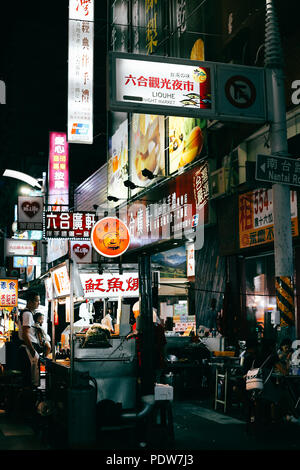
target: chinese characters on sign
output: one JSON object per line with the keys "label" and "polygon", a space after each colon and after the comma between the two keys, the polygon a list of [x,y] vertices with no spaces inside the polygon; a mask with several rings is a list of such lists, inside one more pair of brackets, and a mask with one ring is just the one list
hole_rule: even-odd
{"label": "chinese characters on sign", "polygon": [[5,239],[5,252],[6,256],[34,256],[38,255],[38,253],[37,249],[38,245],[36,241],[27,240],[23,240]]}
{"label": "chinese characters on sign", "polygon": [[256,164],[256,179],[259,180],[291,185],[300,186],[300,160],[269,155],[264,155],[258,154]]}
{"label": "chinese characters on sign", "polygon": [[152,54],[156,49],[158,45],[158,38],[159,40],[158,31],[159,12],[158,8],[159,0],[145,0],[145,20],[146,26],[145,30],[146,38],[146,42],[147,54]]}
{"label": "chinese characters on sign", "polygon": [[49,167],[48,180],[49,178],[48,193],[48,205],[60,205],[60,207],[55,210],[62,210],[64,206],[68,206],[69,202],[69,165],[68,144],[66,140],[66,134],[61,132],[50,132]]}
{"label": "chinese characters on sign", "polygon": [[18,303],[18,282],[17,280],[7,279],[0,279],[0,307],[17,307]]}
{"label": "chinese characters on sign", "polygon": [[[120,218],[127,220],[127,224],[129,231],[131,240],[130,249],[132,249],[161,240],[172,239],[180,239],[194,233],[199,221],[203,216],[203,223],[207,223],[208,219],[208,173],[207,164],[205,163],[198,167],[179,176],[164,187],[160,188],[159,192],[151,191],[151,202],[147,203],[147,196],[141,201],[138,200],[123,210],[120,207]],[[155,198],[158,202],[153,202]]]}
{"label": "chinese characters on sign", "polygon": [[[257,190],[246,193],[239,196],[239,232],[240,248],[246,248],[274,241],[273,224],[273,210],[272,189],[257,189]],[[296,191],[291,191],[291,220],[292,236],[298,236],[297,202]]]}
{"label": "chinese characters on sign", "polygon": [[93,76],[94,32],[93,11],[93,1],[77,1],[73,0],[69,3],[74,5],[70,8],[69,31],[69,50],[68,73],[68,142],[93,144]]}
{"label": "chinese characters on sign", "polygon": [[70,0],[69,5],[69,18],[75,20],[81,20],[94,21],[94,1],[92,0]]}
{"label": "chinese characters on sign", "polygon": [[174,107],[198,109],[212,109],[211,95],[210,67],[203,66],[178,64],[177,63],[157,62],[142,60],[116,58],[116,99],[120,102],[141,102],[154,105],[161,105]]}
{"label": "chinese characters on sign", "polygon": [[121,275],[117,274],[105,274],[101,275],[93,273],[90,274],[80,273],[80,277],[84,292],[86,298],[98,298],[117,297],[120,295],[123,297],[139,297],[139,284],[138,273],[126,273]]}
{"label": "chinese characters on sign", "polygon": [[56,238],[79,239],[85,239],[89,240],[90,238],[92,228],[95,222],[95,213],[85,212],[64,212],[48,211],[44,213],[44,219],[43,224],[44,238]]}
{"label": "chinese characters on sign", "polygon": [[57,297],[69,295],[70,295],[70,281],[67,266],[63,265],[51,271],[51,276],[54,288],[56,298]]}

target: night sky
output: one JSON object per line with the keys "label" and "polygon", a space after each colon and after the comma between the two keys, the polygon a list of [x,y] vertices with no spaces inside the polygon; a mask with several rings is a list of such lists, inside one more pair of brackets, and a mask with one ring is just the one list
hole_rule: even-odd
{"label": "night sky", "polygon": [[[1,31],[0,79],[6,82],[6,105],[0,106],[0,127],[1,131],[0,150],[1,168],[8,168],[22,171],[36,177],[41,177],[43,171],[47,171],[49,146],[49,131],[67,132],[68,12],[69,0],[57,0],[45,1],[31,0],[30,2],[10,3],[5,23]],[[79,184],[105,163],[106,159],[106,104],[105,100],[106,90],[106,1],[100,1],[95,7],[94,81],[94,141],[93,145],[81,144],[69,144],[70,166],[70,183],[74,186]],[[19,185],[14,179],[0,177],[0,206],[10,203]]]}

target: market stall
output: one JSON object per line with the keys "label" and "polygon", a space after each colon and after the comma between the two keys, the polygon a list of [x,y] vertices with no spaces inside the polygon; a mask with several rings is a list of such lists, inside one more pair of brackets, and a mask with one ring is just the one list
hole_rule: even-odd
{"label": "market stall", "polygon": [[[45,281],[48,299],[51,303],[52,335],[52,358],[48,368],[50,377],[48,383],[52,391],[64,383],[66,387],[72,387],[79,377],[87,376],[92,378],[97,389],[97,403],[103,400],[111,400],[116,403],[120,403],[124,409],[134,408],[136,400],[135,392],[136,374],[135,341],[125,339],[131,330],[130,323],[130,306],[123,301],[129,297],[138,299],[138,273],[126,273],[121,275],[117,273],[98,274],[97,269],[90,265],[88,270],[79,271],[77,265],[70,260],[50,270],[49,275]],[[64,309],[67,326],[57,338],[59,316]],[[107,308],[107,300],[118,304],[116,319],[112,318]],[[100,300],[103,304],[103,319],[96,318],[94,304]],[[75,308],[79,309],[79,320],[75,321]]]}

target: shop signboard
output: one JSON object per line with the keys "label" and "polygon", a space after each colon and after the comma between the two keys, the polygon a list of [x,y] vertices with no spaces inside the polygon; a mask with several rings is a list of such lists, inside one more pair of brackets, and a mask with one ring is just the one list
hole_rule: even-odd
{"label": "shop signboard", "polygon": [[[239,242],[240,248],[247,248],[267,243],[274,242],[274,235],[273,231],[274,227],[273,208],[273,200],[272,189],[257,189],[243,194],[239,196]],[[295,191],[291,191],[291,220],[292,236],[297,236],[299,233],[298,226],[297,203],[297,196]]]}
{"label": "shop signboard", "polygon": [[41,231],[43,222],[43,196],[18,196],[18,230],[34,230]]}
{"label": "shop signboard", "polygon": [[43,235],[45,239],[53,239],[61,238],[73,240],[89,240],[90,238],[92,227],[94,226],[96,219],[96,213],[90,212],[70,212],[44,211],[43,224]]}
{"label": "shop signboard", "polygon": [[14,279],[0,279],[0,308],[5,307],[17,307],[18,305],[18,280]]}
{"label": "shop signboard", "polygon": [[125,253],[129,246],[130,242],[130,233],[125,223],[118,218],[114,217],[105,217],[97,222],[94,226],[91,233],[91,242],[94,249],[102,256],[110,258],[118,257]]}
{"label": "shop signboard", "polygon": [[68,143],[93,144],[93,71],[94,49],[94,0],[76,1],[78,0],[70,0],[69,7],[69,28],[68,51]]}
{"label": "shop signboard", "polygon": [[58,267],[51,270],[51,277],[54,289],[55,296],[56,298],[65,296],[70,295],[70,280],[68,272],[67,264],[63,264]]}
{"label": "shop signboard", "polygon": [[76,263],[81,264],[88,263],[89,265],[92,261],[92,246],[90,242],[88,241],[70,241],[70,255],[71,257]]}
{"label": "shop signboard", "polygon": [[63,210],[69,203],[69,150],[65,132],[49,132],[49,146],[48,191],[48,205],[58,205],[58,207],[53,207],[53,210]]}
{"label": "shop signboard", "polygon": [[264,68],[252,67],[230,64],[153,56],[147,56],[136,54],[129,54],[118,52],[110,52],[109,57],[111,89],[110,87],[109,108],[113,111],[124,111],[137,113],[169,115],[199,118],[203,118],[244,122],[266,122],[266,112],[265,73]]}
{"label": "shop signboard", "polygon": [[5,250],[6,256],[37,256],[39,255],[38,248],[39,245],[37,241],[30,240],[10,239],[5,239]]}
{"label": "shop signboard", "polygon": [[80,277],[85,297],[88,298],[113,298],[121,296],[122,297],[139,297],[139,280],[138,273],[132,273],[126,273],[122,274],[114,273],[109,274],[105,273],[101,275],[96,273],[80,273]]}
{"label": "shop signboard", "polygon": [[198,227],[203,227],[205,223],[208,223],[208,197],[209,193],[208,184],[208,167],[206,162],[202,162],[189,171],[179,175],[158,188],[154,189],[143,197],[141,200],[137,200],[123,209],[120,207],[120,218],[126,221],[129,231],[131,240],[129,250],[140,248],[157,242],[187,238],[196,237],[195,248],[199,250],[202,246],[200,239],[200,233],[196,231]]}

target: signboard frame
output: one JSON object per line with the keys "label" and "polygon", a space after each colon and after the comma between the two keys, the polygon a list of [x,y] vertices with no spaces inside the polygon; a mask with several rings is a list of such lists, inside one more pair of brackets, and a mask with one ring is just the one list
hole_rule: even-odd
{"label": "signboard frame", "polygon": [[[300,160],[294,159],[287,157],[282,156],[272,155],[257,154],[256,158],[255,179],[259,181],[263,181],[270,184],[282,184],[287,185],[291,187],[298,188],[300,187]],[[269,173],[274,172],[277,168],[278,162],[281,166],[281,178],[279,178],[279,173],[276,173],[277,177],[272,178],[272,174],[270,178],[261,174],[265,171],[260,169],[262,165],[266,165],[266,171],[268,168],[270,162]]]}
{"label": "signboard frame", "polygon": [[[215,62],[199,61],[187,59],[172,58],[161,56],[147,56],[143,55],[118,52],[109,52],[108,57],[108,81],[112,84],[108,98],[108,107],[111,111],[159,115],[171,116],[194,117],[200,117],[212,120],[265,123],[267,119],[267,109],[266,102],[267,98],[266,85],[266,72],[264,68],[260,67],[246,66],[234,64],[227,64]],[[212,99],[210,109],[200,108],[189,108],[185,106],[180,107],[176,106],[145,103],[141,101],[122,101],[117,99],[117,60],[124,60],[153,62],[156,69],[159,64],[165,64],[187,66],[195,68],[208,68],[210,71],[210,87]],[[249,107],[234,107],[228,100],[227,113],[222,112],[222,102],[226,101],[225,94],[225,84],[221,81],[225,72],[229,81],[231,72],[233,77],[243,78],[247,79],[247,73],[260,83],[256,88],[259,92],[257,94],[259,98]],[[256,102],[259,109],[259,113],[254,112],[252,107]]]}

